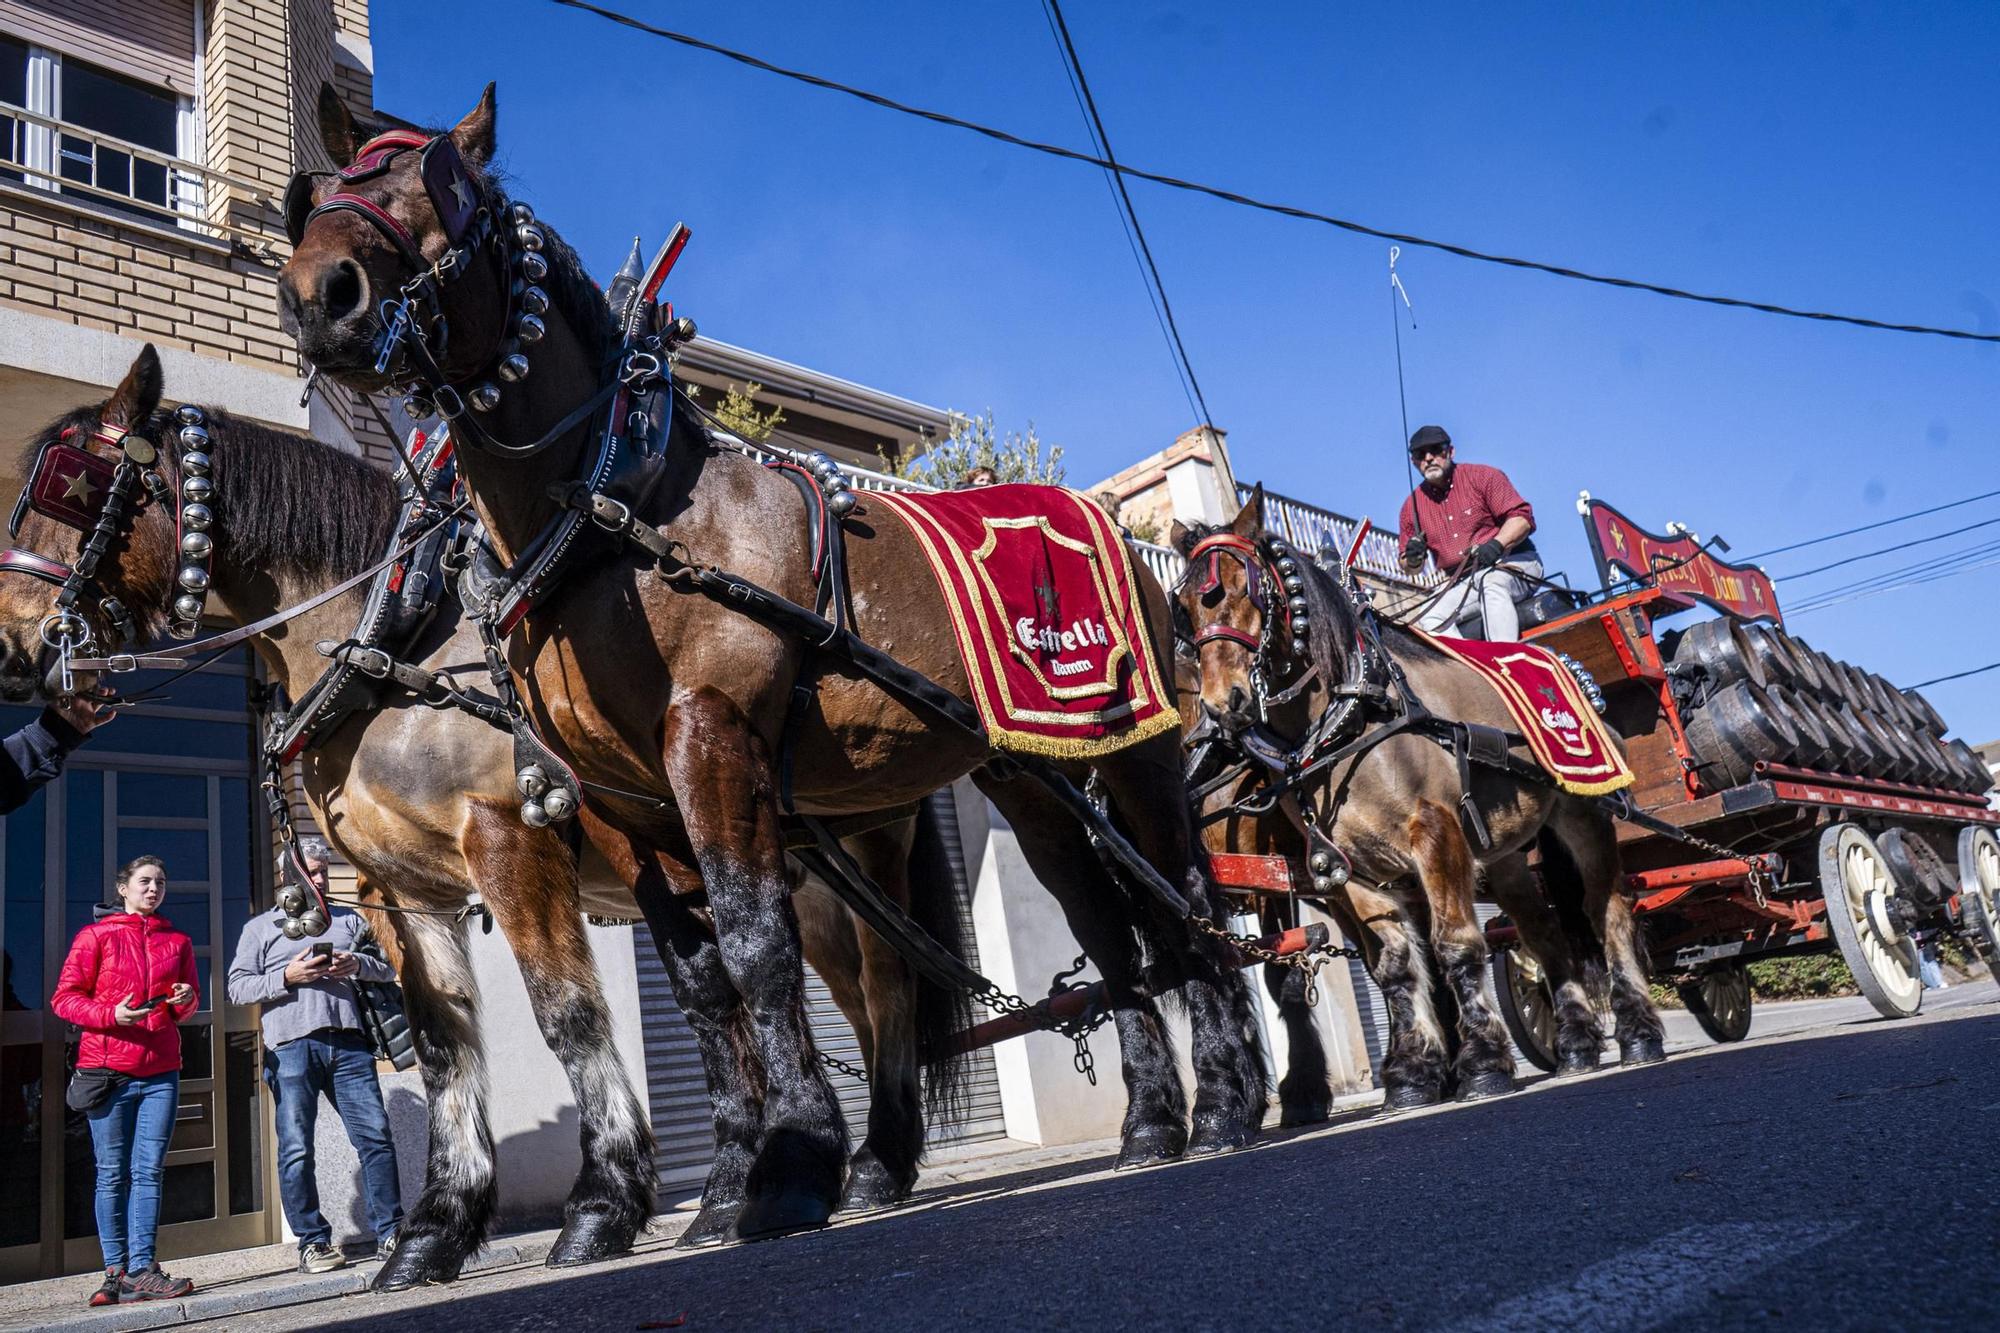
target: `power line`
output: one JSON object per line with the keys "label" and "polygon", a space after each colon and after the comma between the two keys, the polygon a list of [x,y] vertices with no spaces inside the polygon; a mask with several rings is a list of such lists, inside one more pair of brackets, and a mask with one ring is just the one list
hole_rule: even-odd
{"label": "power line", "polygon": [[[1213,423],[1191,366],[1157,268],[1121,176],[1115,170],[1104,172],[1121,225],[1147,288],[1148,297],[1165,338],[1190,409],[1197,417],[1199,426]],[[1054,0],[1042,0],[1045,16],[1064,56],[1064,70],[1094,143],[1107,161],[1114,159],[1062,13]]]}
{"label": "power line", "polygon": [[1544,273],[1555,277],[1644,292],[1676,299],[1781,316],[1886,331],[1929,335],[1976,342],[2000,343],[2000,333],[1899,323],[1828,312],[1811,311],[1746,299],[1694,292],[1650,282],[1598,274],[1541,261],[1492,253],[1453,243],[1387,230],[1297,206],[1262,200],[1238,192],[1135,167],[910,104],[848,84],[790,68],[683,33],[665,29],[583,0],[548,0],[553,4],[592,14],[611,22],[810,86],[852,97],[877,107],[975,133],[1006,144],[1097,167],[1178,190],[1205,195],[1232,204],[1394,242],[1442,251],[1467,259]]}
{"label": "power line", "polygon": [[1974,563],[1931,573],[1924,576],[1865,590],[1830,600],[1816,602],[1785,612],[1789,616],[1796,616],[1872,598],[1886,593],[1933,582],[1946,580],[2000,564],[2000,555]]}
{"label": "power line", "polygon": [[2000,523],[2000,518],[1993,518],[1972,524],[1835,561],[1812,569],[1778,577],[1775,581],[1789,582],[1868,559],[1874,558]]}
{"label": "power line", "polygon": [[1980,674],[2000,668],[2000,662],[1993,662],[1983,666],[1925,681],[1906,688],[1911,689],[1919,689]]}
{"label": "power line", "polygon": [[1914,562],[1907,565],[1865,576],[1852,582],[1817,591],[1802,597],[1801,602],[1805,604],[1821,602],[1852,592],[1863,590],[1959,565],[1968,560],[2000,553],[2000,540],[1984,540],[1978,544]]}
{"label": "power line", "polygon": [[1754,562],[1776,555],[1858,534],[1905,521],[2000,496],[2000,489],[1868,524],[1790,544],[1745,557],[1746,561]]}

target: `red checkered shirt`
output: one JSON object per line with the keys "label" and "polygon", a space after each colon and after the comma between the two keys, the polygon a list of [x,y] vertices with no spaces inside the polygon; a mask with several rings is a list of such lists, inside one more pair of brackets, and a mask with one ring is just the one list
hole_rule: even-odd
{"label": "red checkered shirt", "polygon": [[1532,508],[1500,469],[1475,463],[1456,464],[1442,493],[1425,481],[1402,505],[1399,522],[1399,545],[1406,545],[1419,527],[1439,567],[1446,573],[1454,573],[1471,547],[1496,536],[1506,519],[1517,517],[1527,520],[1532,533],[1534,521]]}

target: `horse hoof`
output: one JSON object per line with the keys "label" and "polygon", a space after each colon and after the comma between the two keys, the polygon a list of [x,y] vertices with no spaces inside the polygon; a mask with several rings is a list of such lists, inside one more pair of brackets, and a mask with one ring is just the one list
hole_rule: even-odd
{"label": "horse hoof", "polygon": [[399,1237],[394,1251],[375,1276],[370,1285],[373,1291],[399,1291],[419,1286],[446,1283],[457,1279],[467,1255],[467,1250],[434,1233],[410,1235],[406,1233]]}
{"label": "horse hoof", "polygon": [[851,1163],[848,1180],[837,1210],[844,1213],[863,1213],[880,1211],[897,1206],[908,1199],[915,1183],[899,1184],[884,1164],[877,1159],[871,1157],[858,1159]]}
{"label": "horse hoof", "polygon": [[1443,1091],[1436,1086],[1417,1084],[1405,1084],[1385,1088],[1383,1110],[1391,1113],[1419,1109],[1440,1104],[1444,1101]]}
{"label": "horse hoof", "polygon": [[1237,1117],[1223,1117],[1210,1121],[1198,1121],[1186,1149],[1188,1156],[1211,1156],[1237,1151],[1248,1146],[1257,1136],[1257,1127]]}
{"label": "horse hoof", "polygon": [[545,1265],[551,1267],[566,1267],[594,1262],[630,1251],[638,1229],[637,1223],[608,1215],[592,1213],[577,1215],[566,1224],[547,1255]]}
{"label": "horse hoof", "polygon": [[675,1241],[673,1248],[680,1250],[702,1249],[721,1245],[734,1238],[735,1226],[742,1204],[739,1200],[721,1204],[704,1203],[691,1224]]}
{"label": "horse hoof", "polygon": [[1281,1102],[1279,1128],[1291,1128],[1322,1124],[1331,1118],[1331,1101],[1309,1100],[1296,1103]]}
{"label": "horse hoof", "polygon": [[1187,1132],[1177,1126],[1154,1126],[1133,1131],[1125,1136],[1113,1170],[1121,1171],[1156,1165],[1179,1158],[1187,1149]]}
{"label": "horse hoof", "polygon": [[1488,1070],[1472,1075],[1463,1081],[1458,1096],[1459,1102],[1470,1102],[1490,1099],[1509,1095],[1515,1091],[1515,1082],[1510,1072],[1499,1070]]}
{"label": "horse hoof", "polygon": [[1663,1037],[1649,1034],[1619,1042],[1621,1067],[1641,1066],[1663,1062],[1666,1058]]}
{"label": "horse hoof", "polygon": [[768,1239],[825,1226],[832,1214],[833,1206],[829,1200],[802,1190],[788,1189],[767,1198],[753,1198],[745,1203],[737,1217],[735,1235],[742,1240]]}
{"label": "horse hoof", "polygon": [[1600,1054],[1595,1048],[1588,1051],[1576,1051],[1562,1054],[1554,1077],[1563,1078],[1594,1072],[1598,1067],[1600,1060]]}

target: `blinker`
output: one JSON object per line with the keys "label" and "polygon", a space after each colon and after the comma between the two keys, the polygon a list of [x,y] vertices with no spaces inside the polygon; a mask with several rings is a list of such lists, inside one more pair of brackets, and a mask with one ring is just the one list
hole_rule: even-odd
{"label": "blinker", "polygon": [[109,496],[115,472],[114,465],[101,457],[57,440],[45,445],[36,457],[27,486],[23,490],[10,519],[9,534],[18,538],[20,525],[29,509],[78,530],[86,530],[95,524]]}

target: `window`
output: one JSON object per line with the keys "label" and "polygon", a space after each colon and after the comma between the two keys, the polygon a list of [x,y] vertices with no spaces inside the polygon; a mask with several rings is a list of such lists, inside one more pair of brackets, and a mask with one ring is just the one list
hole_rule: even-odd
{"label": "window", "polygon": [[[199,212],[197,181],[161,162],[127,151],[120,143],[167,157],[191,157],[194,122],[191,102],[164,88],[150,85],[0,34],[0,108],[0,158],[0,177],[63,194],[83,203],[164,222],[167,214]],[[5,112],[8,105],[61,124],[60,128]]]}

